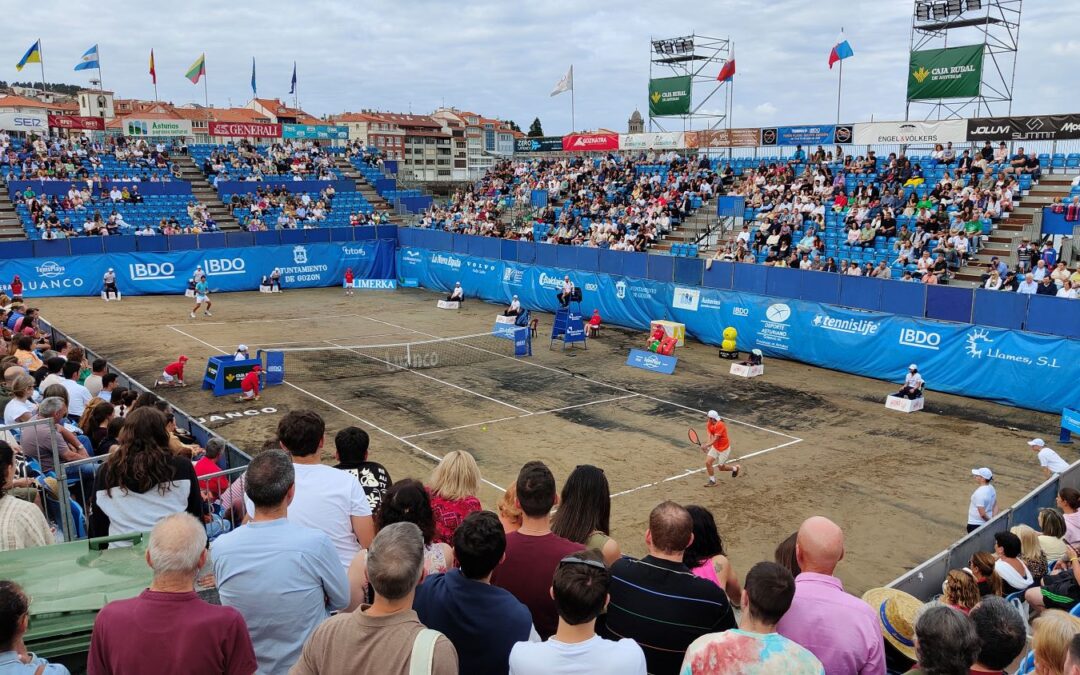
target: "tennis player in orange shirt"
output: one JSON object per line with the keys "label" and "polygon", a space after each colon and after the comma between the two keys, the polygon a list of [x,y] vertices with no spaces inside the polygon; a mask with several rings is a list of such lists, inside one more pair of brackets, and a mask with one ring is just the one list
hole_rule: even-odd
{"label": "tennis player in orange shirt", "polygon": [[739,476],[741,468],[738,464],[727,464],[731,451],[727,428],[717,411],[711,409],[708,413],[707,426],[708,440],[700,446],[706,454],[705,468],[708,475],[708,481],[704,487],[716,487],[715,469],[721,471],[730,471],[733,478]]}

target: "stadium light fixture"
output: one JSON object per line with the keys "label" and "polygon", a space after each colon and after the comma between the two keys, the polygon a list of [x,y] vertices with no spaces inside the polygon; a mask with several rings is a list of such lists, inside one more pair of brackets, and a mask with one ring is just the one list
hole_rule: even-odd
{"label": "stadium light fixture", "polygon": [[931,17],[931,5],[923,3],[916,4],[916,21],[929,21]]}
{"label": "stadium light fixture", "polygon": [[653,49],[656,54],[663,54],[663,42],[658,40],[653,40],[652,45]]}
{"label": "stadium light fixture", "polygon": [[936,20],[945,20],[948,16],[948,4],[945,2],[935,3],[933,7],[933,18]]}
{"label": "stadium light fixture", "polygon": [[947,0],[948,14],[951,16],[957,16],[963,13],[963,5],[962,0]]}
{"label": "stadium light fixture", "polygon": [[967,11],[977,11],[982,9],[982,4],[981,0],[967,0],[966,7]]}

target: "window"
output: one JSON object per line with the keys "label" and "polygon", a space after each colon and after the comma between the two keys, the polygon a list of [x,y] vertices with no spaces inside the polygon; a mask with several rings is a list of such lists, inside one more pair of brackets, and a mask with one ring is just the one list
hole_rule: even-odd
{"label": "window", "polygon": [[495,133],[493,129],[486,129],[484,136],[484,148],[488,150],[493,150],[495,146]]}

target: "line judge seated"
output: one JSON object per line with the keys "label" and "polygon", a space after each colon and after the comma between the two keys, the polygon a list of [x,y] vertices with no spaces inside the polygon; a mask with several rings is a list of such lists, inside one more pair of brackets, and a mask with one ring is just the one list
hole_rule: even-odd
{"label": "line judge seated", "polygon": [[446,298],[447,302],[457,302],[462,303],[464,300],[464,292],[460,282],[456,282],[454,288]]}
{"label": "line judge seated", "polygon": [[514,316],[516,317],[521,315],[523,311],[519,299],[517,295],[513,295],[512,300],[508,307],[503,314],[505,316]]}
{"label": "line judge seated", "polygon": [[914,400],[922,397],[925,382],[919,373],[917,364],[911,364],[903,386],[896,396]]}

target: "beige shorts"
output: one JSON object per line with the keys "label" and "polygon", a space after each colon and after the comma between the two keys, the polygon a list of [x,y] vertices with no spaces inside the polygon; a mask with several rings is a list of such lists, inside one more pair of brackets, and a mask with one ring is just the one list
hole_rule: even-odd
{"label": "beige shorts", "polygon": [[731,451],[730,446],[727,450],[720,452],[713,448],[710,448],[707,454],[708,457],[713,459],[716,465],[721,465],[726,464],[729,457],[730,457]]}

